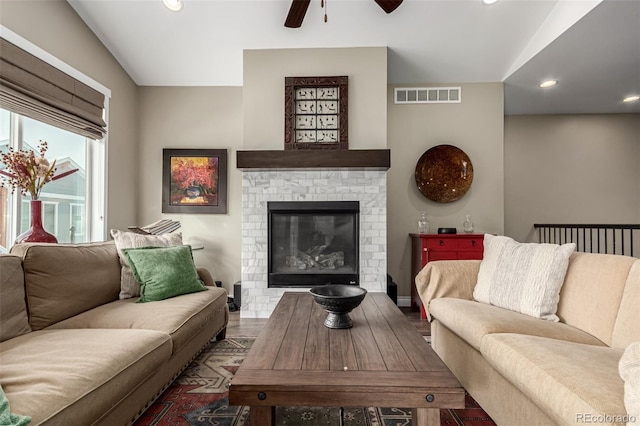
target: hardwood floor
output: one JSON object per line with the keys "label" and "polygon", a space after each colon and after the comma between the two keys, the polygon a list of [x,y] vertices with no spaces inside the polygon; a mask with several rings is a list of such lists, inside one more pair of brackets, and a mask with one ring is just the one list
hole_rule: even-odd
{"label": "hardwood floor", "polygon": [[230,312],[229,323],[228,321],[226,336],[229,337],[257,337],[260,332],[266,323],[268,319],[240,318],[240,311],[233,312]]}
{"label": "hardwood floor", "polygon": [[[230,316],[226,335],[229,337],[257,337],[260,332],[268,320],[266,319],[240,318],[240,311],[236,311],[234,312],[230,312]],[[430,325],[428,321],[420,318],[420,311],[411,311],[410,308],[399,308],[423,336],[430,336]]]}
{"label": "hardwood floor", "polygon": [[425,319],[420,319],[420,310],[414,311],[407,307],[400,308],[400,309],[410,321],[418,330],[423,336],[430,336],[430,323]]}

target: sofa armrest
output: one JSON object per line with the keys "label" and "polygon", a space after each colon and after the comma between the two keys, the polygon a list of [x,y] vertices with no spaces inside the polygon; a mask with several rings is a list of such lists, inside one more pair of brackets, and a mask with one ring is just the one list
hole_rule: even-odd
{"label": "sofa armrest", "polygon": [[464,299],[469,300],[473,300],[473,291],[477,281],[477,277],[480,266],[480,260],[449,260],[447,261],[438,261],[430,262],[416,275],[415,282],[418,294],[424,305],[428,321],[432,320],[428,307],[431,300],[436,298],[449,297]]}
{"label": "sofa armrest", "polygon": [[203,282],[205,286],[208,286],[215,287],[216,285],[212,275],[208,269],[201,267],[197,267],[197,272],[199,277]]}

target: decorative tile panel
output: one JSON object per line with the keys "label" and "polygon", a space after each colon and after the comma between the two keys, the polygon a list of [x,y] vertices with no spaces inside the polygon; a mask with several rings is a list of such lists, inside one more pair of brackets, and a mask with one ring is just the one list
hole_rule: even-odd
{"label": "decorative tile panel", "polygon": [[268,222],[267,201],[360,201],[359,257],[360,261],[360,286],[372,292],[386,292],[387,256],[386,229],[386,171],[358,169],[343,169],[243,171],[242,188],[242,246],[241,263],[242,299],[241,318],[268,318],[285,291],[305,291],[309,289],[268,288],[267,279],[268,272],[267,255]]}

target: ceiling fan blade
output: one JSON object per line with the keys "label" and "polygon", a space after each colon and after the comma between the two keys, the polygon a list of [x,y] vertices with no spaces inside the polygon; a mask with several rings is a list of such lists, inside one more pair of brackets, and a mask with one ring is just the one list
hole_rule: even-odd
{"label": "ceiling fan blade", "polygon": [[403,1],[404,0],[373,0],[388,14],[394,11]]}
{"label": "ceiling fan blade", "polygon": [[285,27],[292,28],[298,28],[301,26],[307,10],[311,0],[292,0],[291,6],[287,17],[285,21]]}

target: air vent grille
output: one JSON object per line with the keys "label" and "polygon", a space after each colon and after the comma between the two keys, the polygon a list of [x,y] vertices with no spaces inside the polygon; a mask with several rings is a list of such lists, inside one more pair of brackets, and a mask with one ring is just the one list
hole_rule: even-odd
{"label": "air vent grille", "polygon": [[397,104],[432,103],[461,103],[461,87],[424,87],[420,88],[394,88],[394,102]]}

